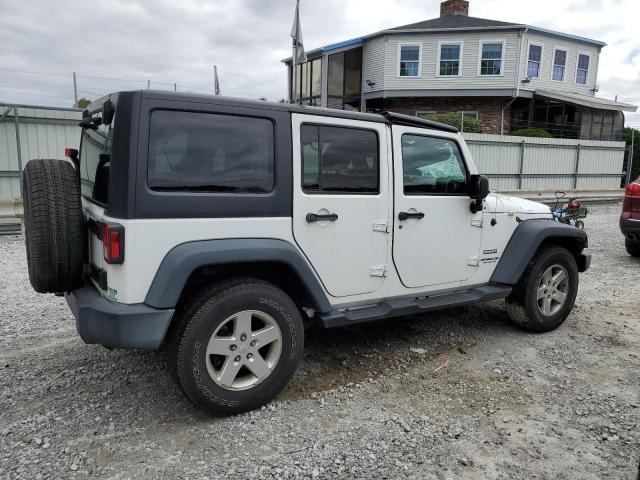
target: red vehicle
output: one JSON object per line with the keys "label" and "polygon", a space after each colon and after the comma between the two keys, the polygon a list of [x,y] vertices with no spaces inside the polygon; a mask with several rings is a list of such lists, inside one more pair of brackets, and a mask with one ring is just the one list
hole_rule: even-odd
{"label": "red vehicle", "polygon": [[640,177],[626,187],[622,213],[620,219],[620,227],[622,232],[625,237],[625,244],[627,252],[634,257],[640,257]]}

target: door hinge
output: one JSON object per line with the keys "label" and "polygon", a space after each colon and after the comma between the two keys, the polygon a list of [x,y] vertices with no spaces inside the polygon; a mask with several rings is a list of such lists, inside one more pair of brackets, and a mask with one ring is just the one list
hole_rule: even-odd
{"label": "door hinge", "polygon": [[373,224],[373,231],[388,233],[388,224],[386,220],[385,219],[381,219],[379,220],[374,220],[372,224]]}
{"label": "door hinge", "polygon": [[370,268],[370,276],[377,277],[386,277],[387,273],[387,266],[386,264],[382,264],[380,265],[375,265]]}
{"label": "door hinge", "polygon": [[472,226],[482,228],[483,226],[483,219],[481,215],[480,217],[476,217],[472,218],[471,223]]}
{"label": "door hinge", "polygon": [[472,256],[474,257],[469,257],[468,261],[468,265],[471,266],[478,266],[479,264],[479,257],[477,256]]}

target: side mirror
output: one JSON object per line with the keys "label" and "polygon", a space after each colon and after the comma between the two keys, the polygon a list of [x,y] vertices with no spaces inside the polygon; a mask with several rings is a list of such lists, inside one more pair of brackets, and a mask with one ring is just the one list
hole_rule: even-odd
{"label": "side mirror", "polygon": [[482,175],[472,175],[470,181],[470,188],[469,195],[474,201],[470,206],[470,211],[475,214],[483,209],[483,201],[488,195],[490,191],[488,178]]}
{"label": "side mirror", "polygon": [[112,101],[109,99],[103,103],[102,110],[102,125],[109,125],[112,123],[115,113],[115,106]]}

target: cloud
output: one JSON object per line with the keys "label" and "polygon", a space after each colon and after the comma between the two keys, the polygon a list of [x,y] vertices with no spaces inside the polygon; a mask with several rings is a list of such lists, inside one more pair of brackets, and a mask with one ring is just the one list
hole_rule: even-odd
{"label": "cloud", "polygon": [[[92,98],[112,90],[146,88],[148,79],[155,88],[186,90],[203,93],[213,89],[213,65],[218,64],[223,94],[278,100],[286,95],[286,73],[280,60],[290,55],[290,32],[295,0],[100,0],[92,2],[73,0],[62,2],[0,0],[0,101],[69,106],[73,100],[71,72],[77,71],[80,95]],[[517,2],[510,0],[471,0],[470,13],[474,16],[529,24],[606,41],[608,45],[602,52],[599,75],[600,96],[627,98],[640,104],[640,39],[634,22],[640,15],[640,5],[634,0],[593,0]],[[439,0],[301,0],[302,27],[306,46],[310,49],[383,29],[439,16]],[[640,125],[640,114],[626,115],[629,122]]]}

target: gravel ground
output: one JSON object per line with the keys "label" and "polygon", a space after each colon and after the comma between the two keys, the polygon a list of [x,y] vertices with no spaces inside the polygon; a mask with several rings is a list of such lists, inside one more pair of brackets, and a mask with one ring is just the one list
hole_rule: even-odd
{"label": "gravel ground", "polygon": [[554,332],[538,335],[523,333],[509,323],[501,301],[344,329],[308,332],[304,361],[292,384],[276,400],[263,409],[236,417],[210,418],[192,407],[169,378],[163,353],[151,351],[112,351],[83,344],[76,334],[72,317],[62,298],[34,294],[28,282],[23,242],[19,237],[0,237],[0,472],[1,478],[237,478],[596,479],[606,478],[637,480],[640,458],[640,261],[627,256],[617,225],[619,205],[594,207],[587,223],[593,257],[592,269],[582,276],[577,303],[567,322]]}

